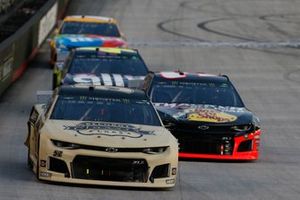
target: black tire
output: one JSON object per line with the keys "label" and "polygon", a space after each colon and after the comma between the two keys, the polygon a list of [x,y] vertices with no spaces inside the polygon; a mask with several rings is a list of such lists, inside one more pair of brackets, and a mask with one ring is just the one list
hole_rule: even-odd
{"label": "black tire", "polygon": [[55,73],[53,73],[52,84],[52,88],[53,90],[56,89],[57,85],[57,74]]}
{"label": "black tire", "polygon": [[27,165],[28,169],[33,170],[33,163],[31,159],[30,158],[30,154],[29,149],[28,147],[27,160]]}

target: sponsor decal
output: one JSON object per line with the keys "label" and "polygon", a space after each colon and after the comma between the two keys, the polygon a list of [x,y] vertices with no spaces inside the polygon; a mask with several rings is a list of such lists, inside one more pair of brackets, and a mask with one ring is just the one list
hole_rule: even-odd
{"label": "sponsor decal", "polygon": [[63,151],[56,150],[53,152],[53,156],[56,157],[62,157]]}
{"label": "sponsor decal", "polygon": [[170,79],[175,79],[184,78],[188,75],[186,73],[172,72],[161,72],[160,74],[163,78]]}
{"label": "sponsor decal", "polygon": [[56,47],[59,48],[68,48],[85,47],[89,46],[92,47],[99,47],[103,45],[103,39],[100,38],[102,37],[91,37],[87,35],[61,35],[56,37]]}
{"label": "sponsor decal", "polygon": [[180,104],[174,103],[154,103],[155,106],[158,107],[172,109],[176,109],[181,111],[182,110],[187,110],[192,109],[190,110],[197,109],[202,109],[200,108],[207,109],[212,109],[217,110],[221,112],[228,112],[237,113],[241,113],[245,112],[245,108],[235,107],[225,106],[207,105],[205,104],[201,105],[197,104],[188,104],[184,103]]}
{"label": "sponsor decal", "polygon": [[[245,112],[245,108],[229,107],[217,106],[211,105],[207,105],[185,104],[179,104],[157,103],[153,104],[161,111],[168,114],[174,118],[178,120],[179,119],[184,120],[204,122],[223,123],[232,122],[236,120],[237,120],[237,116],[231,113],[241,113]],[[197,127],[200,129],[207,129],[210,127]]]}
{"label": "sponsor decal", "polygon": [[126,124],[111,123],[97,122],[83,122],[73,126],[64,126],[65,130],[71,130],[76,132],[82,135],[86,135],[88,136],[95,135],[116,136],[126,137],[131,138],[140,138],[144,136],[145,135],[155,135],[153,131],[147,131],[132,125]]}
{"label": "sponsor decal", "polygon": [[52,173],[44,172],[40,172],[40,176],[43,177],[48,177],[48,178],[52,176]]}
{"label": "sponsor decal", "polygon": [[166,182],[166,184],[175,184],[175,179],[167,179]]}
{"label": "sponsor decal", "polygon": [[11,73],[13,68],[13,61],[14,61],[12,56],[10,57],[9,57],[3,60],[3,62],[0,62],[0,80],[3,81],[7,79]]}
{"label": "sponsor decal", "polygon": [[236,116],[222,112],[212,109],[206,109],[200,108],[202,109],[196,109],[194,112],[187,114],[187,119],[190,121],[195,121],[208,122],[221,123],[232,122],[236,120],[237,118]]}
{"label": "sponsor decal", "polygon": [[[75,74],[74,76],[73,74],[73,78],[72,76],[74,82],[77,83],[83,83],[95,85],[101,85],[101,79],[95,75],[91,74]],[[63,81],[66,82],[66,81],[67,80]]]}
{"label": "sponsor decal", "polygon": [[132,160],[132,165],[144,165],[145,163],[145,161],[143,160],[134,160],[133,162]]}
{"label": "sponsor decal", "polygon": [[73,74],[75,75],[67,74],[67,76],[63,79],[64,84],[72,84],[77,83],[97,85],[115,86],[124,87],[137,87],[140,85],[139,84],[143,83],[144,76],[133,76],[129,75],[113,74],[102,73],[97,76],[93,74]]}
{"label": "sponsor decal", "polygon": [[113,22],[113,18],[98,16],[85,16],[85,18],[82,18],[82,15],[71,15],[73,16],[69,16],[69,18],[74,19],[74,18],[81,19],[83,21],[87,21],[87,22],[91,20],[89,19],[95,19],[95,22],[99,22],[98,20],[109,22],[109,21]]}

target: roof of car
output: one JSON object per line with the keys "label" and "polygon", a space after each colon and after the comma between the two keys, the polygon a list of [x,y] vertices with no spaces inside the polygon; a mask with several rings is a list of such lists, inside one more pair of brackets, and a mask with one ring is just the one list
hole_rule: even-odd
{"label": "roof of car", "polygon": [[97,51],[107,53],[119,54],[124,53],[132,53],[136,54],[137,52],[138,51],[134,49],[124,48],[118,48],[102,47],[82,47],[80,48],[76,48],[74,51],[78,52],[87,51],[85,52],[90,51]]}
{"label": "roof of car", "polygon": [[155,79],[163,81],[164,80],[183,81],[199,81],[201,80],[206,81],[221,82],[225,82],[229,81],[229,78],[225,75],[219,75],[209,74],[200,72],[194,73],[196,72],[190,73],[191,72],[172,71],[165,71],[163,72],[158,72],[154,73]]}
{"label": "roof of car", "polygon": [[70,16],[66,16],[63,21],[66,22],[85,22],[103,23],[112,23],[116,24],[117,22],[114,18],[98,16],[81,15],[74,15]]}
{"label": "roof of car", "polygon": [[147,96],[144,91],[137,89],[126,88],[122,87],[106,86],[98,86],[78,85],[62,85],[59,90],[58,95],[82,96],[89,96],[105,98],[117,98],[128,99],[145,100],[149,100]]}

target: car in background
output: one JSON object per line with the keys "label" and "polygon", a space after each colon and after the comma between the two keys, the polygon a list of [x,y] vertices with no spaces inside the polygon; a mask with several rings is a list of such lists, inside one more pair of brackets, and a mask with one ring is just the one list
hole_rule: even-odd
{"label": "car in background", "polygon": [[64,18],[62,22],[59,26],[55,31],[55,36],[50,42],[51,54],[50,58],[50,62],[53,66],[57,61],[64,61],[68,54],[71,49],[79,47],[93,46],[94,47],[127,47],[127,43],[124,35],[120,30],[116,19],[107,17],[93,16],[86,16],[84,15],[80,16],[74,15],[76,16],[68,16]]}
{"label": "car in background", "polygon": [[81,83],[81,84],[98,85],[106,85],[128,87],[130,82],[142,82],[149,71],[145,63],[137,50],[125,48],[104,48],[86,47],[84,48],[78,48],[73,50],[67,58],[64,64],[55,66],[53,73],[53,89],[61,85],[61,84],[70,85]]}
{"label": "car in background", "polygon": [[189,73],[177,71],[171,72],[150,73],[145,79],[144,88],[158,111],[164,124],[178,140],[180,149],[179,154],[179,158],[189,158],[232,160],[257,160],[259,156],[259,148],[261,131],[259,120],[252,112],[247,109],[237,91],[227,76],[223,75],[215,75],[200,73]]}
{"label": "car in background", "polygon": [[37,178],[41,180],[70,183],[116,186],[163,188],[169,188],[175,186],[178,161],[178,144],[176,139],[163,125],[154,107],[145,93],[141,90],[108,86],[94,86],[79,85],[75,86],[63,86],[56,90],[48,104],[35,104],[31,111],[28,123],[28,136],[25,143],[28,148],[28,165],[34,172]]}

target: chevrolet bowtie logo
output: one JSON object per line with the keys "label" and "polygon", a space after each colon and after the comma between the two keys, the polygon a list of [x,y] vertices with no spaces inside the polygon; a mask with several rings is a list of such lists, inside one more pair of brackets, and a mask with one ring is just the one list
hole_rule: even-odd
{"label": "chevrolet bowtie logo", "polygon": [[197,127],[199,128],[197,129],[204,130],[208,130],[209,128],[209,126],[202,125]]}
{"label": "chevrolet bowtie logo", "polygon": [[108,147],[104,150],[107,152],[114,153],[114,152],[118,152],[118,149],[116,149],[118,148]]}

